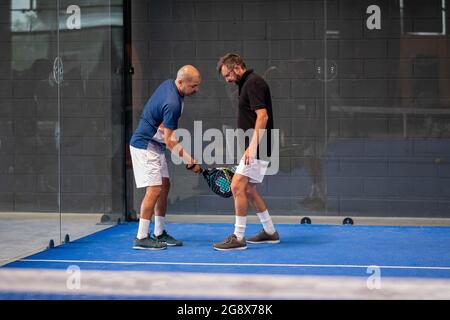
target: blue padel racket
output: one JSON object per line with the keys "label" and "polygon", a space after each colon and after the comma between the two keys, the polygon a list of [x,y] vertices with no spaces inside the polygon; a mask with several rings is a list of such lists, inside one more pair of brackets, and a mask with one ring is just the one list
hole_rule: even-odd
{"label": "blue padel racket", "polygon": [[231,186],[231,182],[234,174],[237,167],[236,166],[228,168],[224,167],[216,168],[212,168],[202,169],[202,174],[206,181],[210,189],[216,194],[222,197],[227,198],[232,196]]}

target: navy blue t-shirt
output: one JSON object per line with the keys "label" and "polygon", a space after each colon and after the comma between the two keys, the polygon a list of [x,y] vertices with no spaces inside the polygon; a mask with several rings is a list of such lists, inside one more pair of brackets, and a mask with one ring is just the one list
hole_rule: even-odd
{"label": "navy blue t-shirt", "polygon": [[181,116],[183,104],[183,96],[178,93],[174,80],[166,80],[158,87],[147,102],[141,115],[139,123],[130,141],[130,145],[136,148],[143,149],[147,149],[148,143],[153,141],[162,147],[166,146],[160,136],[157,134],[159,125],[163,123],[164,127],[170,129],[174,130],[178,128],[178,120]]}

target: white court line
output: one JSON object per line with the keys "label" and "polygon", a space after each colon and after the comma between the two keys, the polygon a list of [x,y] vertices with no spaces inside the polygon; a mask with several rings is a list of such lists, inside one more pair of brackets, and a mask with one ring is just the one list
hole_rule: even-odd
{"label": "white court line", "polygon": [[450,267],[444,266],[438,266],[434,267],[428,266],[394,266],[366,265],[342,265],[310,264],[262,264],[240,263],[214,263],[198,262],[200,263],[192,262],[161,262],[139,261],[113,261],[97,260],[99,261],[91,260],[60,260],[38,259],[21,259],[20,262],[41,262],[62,263],[107,264],[119,264],[154,265],[174,265],[197,266],[235,266],[258,267],[300,267],[323,268],[362,268],[377,267],[383,269],[407,269],[430,270],[450,270]]}

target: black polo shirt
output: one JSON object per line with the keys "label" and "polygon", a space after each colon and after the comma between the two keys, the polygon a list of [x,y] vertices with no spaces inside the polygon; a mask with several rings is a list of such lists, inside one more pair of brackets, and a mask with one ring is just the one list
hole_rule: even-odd
{"label": "black polo shirt", "polygon": [[[243,130],[254,129],[255,127],[257,115],[256,114],[256,110],[264,108],[267,110],[268,120],[266,126],[267,132],[262,139],[266,139],[267,151],[267,156],[271,157],[271,129],[273,129],[273,120],[271,95],[269,87],[266,81],[260,76],[255,73],[250,69],[245,72],[238,84],[239,90],[238,121],[238,128]],[[245,144],[245,149],[247,149],[250,142],[246,139]],[[258,159],[260,158],[259,153],[259,147],[258,150]],[[261,157],[264,158],[264,150]],[[260,145],[264,142],[261,139]]]}

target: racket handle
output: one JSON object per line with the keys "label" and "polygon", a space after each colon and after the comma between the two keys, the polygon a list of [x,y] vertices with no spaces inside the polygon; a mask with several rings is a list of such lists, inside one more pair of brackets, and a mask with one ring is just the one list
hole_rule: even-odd
{"label": "racket handle", "polygon": [[187,170],[191,170],[197,165],[200,167],[200,172],[198,173],[203,173],[204,171],[204,170],[199,164],[195,164],[191,166],[193,167],[188,166],[190,165],[188,164],[187,163],[186,168]]}

